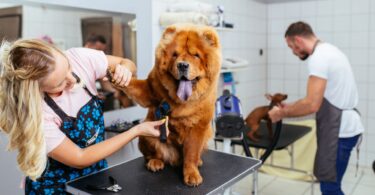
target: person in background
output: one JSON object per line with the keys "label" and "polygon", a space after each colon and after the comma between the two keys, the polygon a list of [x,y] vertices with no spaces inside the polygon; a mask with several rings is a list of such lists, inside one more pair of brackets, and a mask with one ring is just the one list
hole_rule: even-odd
{"label": "person in background", "polygon": [[[99,80],[102,92],[99,92],[99,97],[106,101],[106,97],[105,94],[109,94],[109,95],[113,94],[115,98],[119,100],[121,105],[124,107],[128,107],[134,104],[133,103],[122,91],[121,91],[114,88],[109,81],[105,80]],[[90,35],[86,40],[84,46],[85,48],[89,48],[99,50],[104,52],[107,48],[107,42],[104,36],[100,35]]]}
{"label": "person in background", "polygon": [[105,51],[107,47],[107,42],[104,36],[100,35],[90,35],[86,40],[84,44],[84,47],[86,48],[97,49],[95,50]]}
{"label": "person in background", "polygon": [[123,87],[128,85],[136,69],[134,63],[124,58],[106,55],[101,51],[85,48],[72,48],[64,52],[46,42],[35,39],[21,39],[12,43],[3,42],[0,49],[1,62],[0,71],[0,130],[9,136],[9,149],[18,151],[17,162],[20,169],[27,177],[25,183],[25,194],[65,194],[65,183],[75,179],[98,171],[107,167],[106,158],[120,149],[137,136],[160,136],[159,126],[163,124],[164,120],[144,122],[129,130],[104,141],[104,121],[102,107],[102,101],[97,96],[95,81],[104,78],[108,69],[115,69],[113,78],[116,84]]}
{"label": "person in background", "polygon": [[320,188],[323,195],[331,195],[344,194],[341,187],[341,181],[346,170],[352,149],[356,145],[357,141],[364,130],[357,107],[358,103],[358,93],[356,84],[350,63],[345,54],[332,44],[319,40],[308,23],[302,22],[297,22],[290,25],[286,31],[285,38],[288,46],[296,56],[302,60],[307,60],[309,75],[307,86],[307,95],[303,98],[293,103],[277,106],[268,112],[272,121],[275,122],[285,117],[294,117],[303,116],[316,113],[317,135],[317,152],[315,157],[314,170],[314,174],[320,182]]}
{"label": "person in background", "polygon": [[[84,47],[101,51],[105,51],[107,47],[107,42],[104,36],[100,35],[90,35],[86,40],[84,44]],[[112,93],[112,94],[116,92],[116,90],[110,83],[110,82],[102,80],[99,80],[99,81],[101,88],[102,91]],[[104,100],[106,99],[106,98],[103,92],[99,92],[99,97]]]}

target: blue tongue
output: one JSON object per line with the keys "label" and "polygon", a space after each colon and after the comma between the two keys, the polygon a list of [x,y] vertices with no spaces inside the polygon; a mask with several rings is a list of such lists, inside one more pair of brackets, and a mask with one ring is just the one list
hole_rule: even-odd
{"label": "blue tongue", "polygon": [[191,96],[192,92],[192,82],[188,80],[180,80],[177,92],[177,96],[183,101],[187,101],[190,96]]}

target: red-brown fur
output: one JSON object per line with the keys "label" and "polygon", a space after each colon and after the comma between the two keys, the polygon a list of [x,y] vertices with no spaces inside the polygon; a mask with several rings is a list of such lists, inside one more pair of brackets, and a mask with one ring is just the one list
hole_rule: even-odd
{"label": "red-brown fur", "polygon": [[[209,139],[212,135],[211,121],[214,114],[214,105],[216,97],[216,92],[217,84],[221,63],[221,55],[219,39],[215,30],[210,27],[197,26],[184,24],[171,26],[166,29],[156,50],[156,54],[155,65],[149,74],[147,80],[142,80],[132,79],[129,86],[121,89],[130,97],[140,105],[149,109],[146,120],[156,120],[154,113],[157,106],[163,101],[168,102],[171,107],[171,113],[169,116],[169,128],[170,132],[166,143],[160,143],[159,138],[147,137],[140,137],[139,142],[139,147],[147,162],[146,167],[152,171],[158,171],[163,169],[165,164],[176,165],[183,165],[183,169],[184,181],[187,185],[194,186],[201,184],[203,180],[198,170],[198,166],[202,165],[201,154],[206,146]],[[198,78],[197,83],[193,85],[193,92],[187,101],[180,100],[176,94],[178,86],[178,75],[177,62],[184,61],[190,63],[189,81]]]}
{"label": "red-brown fur", "polygon": [[[272,130],[272,122],[270,118],[269,117],[268,113],[270,109],[270,105],[266,105],[268,106],[263,106],[255,108],[247,117],[245,120],[246,125],[250,128],[250,130],[247,134],[248,137],[252,140],[256,142],[260,141],[259,140],[258,130],[260,125],[261,120],[266,120],[269,137],[271,140],[273,135]],[[283,100],[287,99],[287,95],[286,94],[276,93],[275,95],[265,94],[266,98],[271,101],[271,105],[276,105],[280,104]]]}

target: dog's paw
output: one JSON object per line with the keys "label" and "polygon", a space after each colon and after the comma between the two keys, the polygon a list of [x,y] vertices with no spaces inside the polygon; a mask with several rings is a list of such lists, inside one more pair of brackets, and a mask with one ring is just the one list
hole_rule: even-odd
{"label": "dog's paw", "polygon": [[164,169],[164,162],[162,160],[156,159],[150,159],[147,164],[148,171],[149,170],[155,172]]}
{"label": "dog's paw", "polygon": [[203,163],[202,159],[199,159],[198,166],[199,167],[200,167],[204,164]]}
{"label": "dog's paw", "polygon": [[184,176],[184,181],[186,185],[195,187],[199,185],[203,182],[203,179],[200,174],[199,172],[196,168],[194,169],[190,169],[192,170],[185,171]]}

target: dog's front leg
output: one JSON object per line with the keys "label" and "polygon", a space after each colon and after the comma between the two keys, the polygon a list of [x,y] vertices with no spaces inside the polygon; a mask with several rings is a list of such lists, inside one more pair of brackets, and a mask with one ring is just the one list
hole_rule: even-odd
{"label": "dog's front leg", "polygon": [[130,81],[130,82],[128,86],[124,87],[115,87],[126,93],[130,98],[143,107],[149,107],[155,103],[156,99],[155,95],[147,80],[138,80],[134,78]]}
{"label": "dog's front leg", "polygon": [[186,184],[190,186],[197,186],[202,183],[203,179],[197,167],[202,165],[201,156],[201,154],[205,145],[207,140],[209,137],[208,131],[211,131],[210,127],[198,127],[200,128],[195,128],[191,130],[189,134],[185,139],[183,149],[183,156],[184,154],[183,163],[183,172],[185,185]]}

